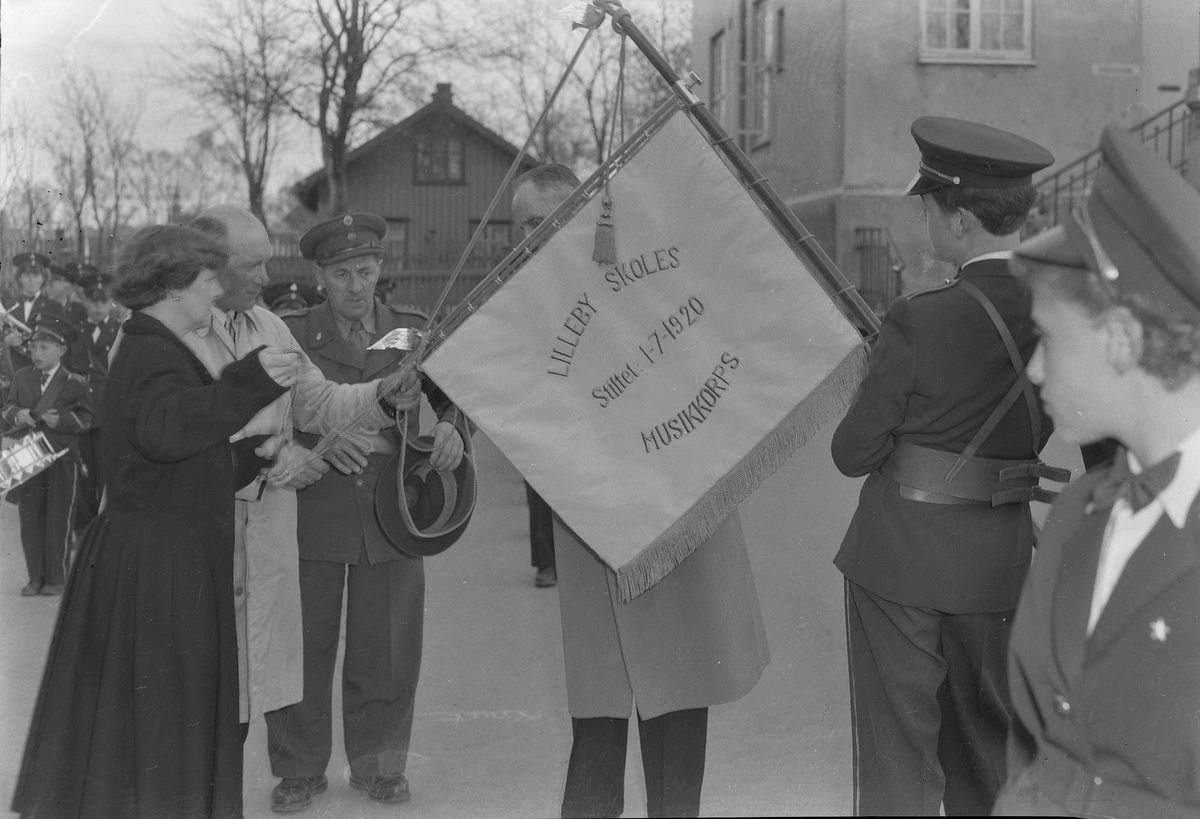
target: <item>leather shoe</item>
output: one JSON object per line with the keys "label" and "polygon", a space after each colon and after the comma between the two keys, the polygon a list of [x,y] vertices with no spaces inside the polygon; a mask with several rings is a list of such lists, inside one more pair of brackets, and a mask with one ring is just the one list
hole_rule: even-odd
{"label": "leather shoe", "polygon": [[358,777],[352,774],[350,778],[350,785],[357,789],[366,791],[368,796],[374,801],[382,803],[395,803],[407,801],[411,798],[411,794],[408,781],[403,774],[380,776]]}
{"label": "leather shoe", "polygon": [[556,567],[545,567],[537,571],[535,577],[535,586],[540,587],[554,587],[557,583]]}
{"label": "leather shoe", "polygon": [[31,580],[21,589],[20,596],[37,596],[43,587],[41,581]]}
{"label": "leather shoe", "polygon": [[41,587],[39,594],[45,596],[53,596],[62,595],[64,587],[62,584],[55,584],[53,585],[46,585]]}
{"label": "leather shoe", "polygon": [[283,778],[274,788],[271,795],[271,808],[273,812],[283,813],[300,811],[309,807],[312,803],[314,795],[324,792],[327,788],[328,781],[326,776],[322,775],[317,777]]}

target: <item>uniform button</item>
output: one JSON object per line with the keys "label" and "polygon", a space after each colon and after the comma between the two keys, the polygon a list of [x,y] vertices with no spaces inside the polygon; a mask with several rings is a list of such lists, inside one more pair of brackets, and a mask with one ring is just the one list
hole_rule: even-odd
{"label": "uniform button", "polygon": [[1061,716],[1068,717],[1071,715],[1072,707],[1069,701],[1062,695],[1055,695],[1055,711]]}
{"label": "uniform button", "polygon": [[356,486],[361,487],[363,486],[363,480],[360,478],[355,481]]}
{"label": "uniform button", "polygon": [[235,589],[235,596],[239,596],[243,595],[244,591],[243,587],[239,586],[238,585]]}
{"label": "uniform button", "polygon": [[1094,778],[1094,783],[1098,786],[1103,784],[1103,782],[1102,778],[1098,776]]}

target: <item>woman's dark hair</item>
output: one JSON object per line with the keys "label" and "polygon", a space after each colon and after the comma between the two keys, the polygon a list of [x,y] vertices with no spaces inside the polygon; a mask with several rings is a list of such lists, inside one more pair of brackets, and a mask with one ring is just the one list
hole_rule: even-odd
{"label": "woman's dark hair", "polygon": [[943,213],[951,213],[960,208],[966,209],[978,218],[985,231],[996,236],[1006,236],[1019,232],[1037,197],[1036,189],[1030,184],[1015,187],[994,189],[945,186],[934,190],[929,193]]}
{"label": "woman's dark hair", "polygon": [[220,242],[193,228],[173,225],[154,225],[140,229],[121,247],[116,264],[117,282],[114,291],[114,298],[129,309],[136,310],[151,306],[166,297],[169,290],[179,290],[188,288],[204,269],[219,271],[228,263],[228,252]]}
{"label": "woman's dark hair", "polygon": [[1177,389],[1200,371],[1200,324],[1160,300],[1138,293],[1123,294],[1097,273],[1014,257],[1010,263],[1018,277],[1030,284],[1034,279],[1050,282],[1064,298],[1078,305],[1090,316],[1097,318],[1113,307],[1124,307],[1141,324],[1143,331],[1143,352],[1138,363],[1147,373],[1163,381],[1168,390]]}

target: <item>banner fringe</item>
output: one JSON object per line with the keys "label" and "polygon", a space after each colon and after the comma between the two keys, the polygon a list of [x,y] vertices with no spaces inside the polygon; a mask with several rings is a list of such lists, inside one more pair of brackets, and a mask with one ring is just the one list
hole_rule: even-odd
{"label": "banner fringe", "polygon": [[865,342],[851,351],[833,371],[793,409],[791,413],[680,518],[639,555],[616,572],[621,602],[629,602],[659,581],[710,537],[736,507],[768,478],[777,472],[788,459],[829,421],[848,408],[867,370],[868,352]]}

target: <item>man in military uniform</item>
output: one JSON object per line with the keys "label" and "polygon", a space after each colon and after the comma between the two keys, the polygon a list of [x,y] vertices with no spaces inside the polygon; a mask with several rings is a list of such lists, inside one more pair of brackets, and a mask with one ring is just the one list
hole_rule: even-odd
{"label": "man in military uniform", "polygon": [[918,174],[906,192],[921,197],[933,257],[956,266],[958,274],[943,286],[903,297],[890,306],[874,347],[867,376],[833,438],[832,452],[837,468],[850,477],[867,475],[856,512],[834,562],[846,579],[846,609],[854,751],[855,810],[865,814],[987,814],[1004,779],[1003,749],[1012,709],[1005,676],[1005,652],[1011,617],[1030,560],[1034,532],[1027,501],[1038,496],[1038,455],[1051,431],[1032,386],[1022,374],[1035,346],[1028,293],[1008,271],[1005,254],[1019,243],[1019,231],[1035,198],[1030,175],[1054,162],[1042,147],[1011,133],[961,120],[923,116],[911,125],[921,155]]}
{"label": "man in military uniform", "polygon": [[1071,485],[1051,509],[1015,618],[1009,653],[1009,678],[1017,715],[1009,744],[1009,779],[996,805],[997,815],[1073,815],[1131,817],[1194,817],[1200,814],[1200,725],[1200,437],[1200,194],[1128,132],[1110,125],[1100,141],[1103,163],[1090,195],[1062,225],[1017,247],[1012,264],[1033,287],[1033,316],[1042,337],[1028,368],[1063,439],[1079,445],[1111,437],[1124,444],[1110,469],[1090,473]]}
{"label": "man in military uniform", "polygon": [[[346,648],[343,669],[343,730],[352,786],[366,791],[375,802],[403,802],[411,796],[405,773],[422,649],[424,594],[423,561],[398,552],[378,526],[373,497],[382,471],[401,444],[400,429],[395,425],[363,437],[369,448],[365,456],[348,443],[342,449],[359,464],[354,475],[332,471],[298,494],[301,606],[304,641],[304,697],[302,702],[266,714],[272,772],[283,779],[272,793],[272,809],[280,813],[304,809],[325,786],[332,741],[331,699],[341,620],[343,589],[346,595]],[[358,383],[389,375],[404,357],[395,350],[368,351],[370,344],[395,329],[424,326],[425,316],[395,311],[375,297],[387,222],[372,214],[356,213],[324,221],[310,229],[300,240],[301,255],[312,261],[329,297],[325,304],[285,319],[306,354],[331,382]],[[454,469],[464,454],[465,418],[431,382],[414,373],[439,419],[433,428],[434,450],[429,463],[436,469]],[[419,414],[415,409],[397,417],[412,437],[418,435]],[[299,434],[302,441],[312,447],[317,441]]]}
{"label": "man in military uniform", "polygon": [[273,312],[282,318],[300,314],[318,304],[321,300],[313,286],[293,281],[289,282],[272,282],[263,289],[262,298],[265,305]]}
{"label": "man in military uniform", "polygon": [[[22,253],[14,256],[12,262],[17,269],[16,279],[20,291],[17,297],[5,301],[4,308],[16,319],[32,330],[37,314],[46,313],[64,316],[63,308],[60,304],[42,292],[49,279],[51,259],[42,253]],[[33,365],[29,355],[25,336],[10,325],[6,325],[4,341],[8,349],[14,371]]]}

